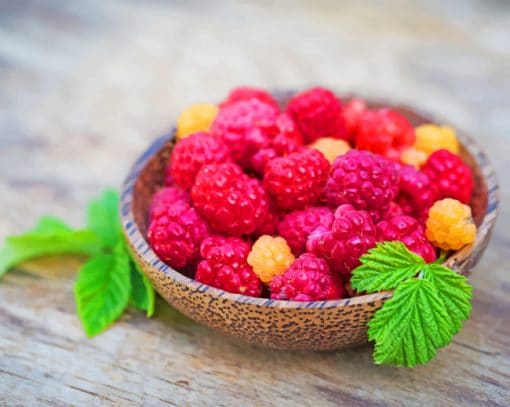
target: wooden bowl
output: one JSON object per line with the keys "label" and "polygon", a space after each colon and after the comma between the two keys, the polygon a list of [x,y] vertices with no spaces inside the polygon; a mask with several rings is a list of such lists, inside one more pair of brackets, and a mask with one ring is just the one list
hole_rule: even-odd
{"label": "wooden bowl", "polygon": [[[305,302],[285,301],[250,297],[231,293],[202,284],[182,274],[163,263],[151,249],[146,240],[148,206],[152,195],[163,183],[164,169],[174,144],[175,129],[156,140],[135,162],[123,185],[121,200],[121,213],[124,232],[132,254],[159,293],[166,301],[191,319],[251,343],[267,347],[288,350],[331,350],[367,343],[367,323],[375,312],[393,293],[385,292],[338,300]],[[475,180],[475,188],[471,204],[478,229],[477,242],[460,250],[447,259],[446,264],[459,273],[468,274],[479,260],[489,241],[497,215],[499,199],[498,185],[493,168],[475,140],[462,132],[457,132],[462,145],[461,156],[473,169]],[[444,123],[408,107],[393,104],[373,102],[371,107],[391,106],[405,115],[415,125],[429,122]],[[289,93],[279,93],[279,100],[284,104],[288,99]]]}

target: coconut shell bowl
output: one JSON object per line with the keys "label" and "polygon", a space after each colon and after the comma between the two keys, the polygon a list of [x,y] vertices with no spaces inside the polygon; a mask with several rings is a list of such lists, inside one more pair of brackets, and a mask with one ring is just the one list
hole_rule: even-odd
{"label": "coconut shell bowl", "polygon": [[[121,208],[123,231],[135,260],[151,281],[158,292],[168,303],[190,318],[217,330],[256,345],[283,350],[333,350],[367,343],[367,324],[373,315],[393,293],[385,292],[336,300],[303,302],[274,300],[266,298],[257,298],[231,293],[200,283],[173,269],[158,258],[149,245],[146,238],[148,209],[153,193],[163,185],[165,168],[175,140],[175,128],[170,133],[155,140],[133,165],[122,187]],[[456,272],[467,275],[478,262],[488,244],[497,215],[499,200],[497,180],[492,166],[474,138],[459,131],[458,136],[461,143],[461,156],[473,170],[475,185],[471,205],[475,222],[478,227],[476,242],[450,255],[445,264]],[[415,125],[443,122],[406,106],[368,101],[371,107],[390,106],[402,113]],[[278,98],[283,106],[288,97],[285,93]]]}

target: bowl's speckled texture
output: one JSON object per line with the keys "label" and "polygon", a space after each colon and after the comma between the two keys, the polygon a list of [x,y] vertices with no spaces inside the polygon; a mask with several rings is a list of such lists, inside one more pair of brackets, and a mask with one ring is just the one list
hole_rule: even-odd
{"label": "bowl's speckled texture", "polygon": [[[124,232],[134,257],[162,297],[184,314],[201,323],[254,344],[280,349],[297,350],[332,350],[360,344],[367,342],[367,323],[375,312],[392,293],[386,292],[339,300],[308,302],[280,301],[262,298],[255,298],[230,293],[199,283],[164,264],[150,248],[145,238],[147,226],[147,210],[152,195],[163,183],[164,169],[174,143],[174,130],[168,135],[158,138],[135,163],[124,183],[121,200],[121,213]],[[447,259],[447,265],[459,273],[466,274],[476,265],[488,243],[496,219],[499,200],[498,184],[491,164],[473,139],[462,132],[457,132],[462,145],[461,156],[473,169],[475,177],[475,190],[471,203],[476,224],[479,228],[476,243],[464,248]],[[441,122],[407,107],[394,105],[393,107],[407,116],[414,125],[429,122]],[[372,106],[384,105],[373,102]],[[284,95],[281,99],[285,103]]]}

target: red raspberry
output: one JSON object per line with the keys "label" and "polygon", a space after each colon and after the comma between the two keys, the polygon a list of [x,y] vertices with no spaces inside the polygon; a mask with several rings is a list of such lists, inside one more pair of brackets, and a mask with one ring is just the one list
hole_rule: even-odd
{"label": "red raspberry", "polygon": [[437,192],[434,184],[431,183],[429,178],[424,172],[420,171],[409,165],[396,164],[400,175],[399,187],[400,189],[396,201],[402,209],[403,213],[415,217],[424,223],[429,209],[436,199]]}
{"label": "red raspberry", "polygon": [[260,174],[263,174],[266,164],[274,158],[284,156],[296,151],[298,151],[303,144],[303,139],[296,124],[288,114],[284,113],[277,117],[275,125],[275,130],[276,134],[273,136],[268,134],[265,142],[261,143],[261,148],[251,158],[251,165],[254,170]]}
{"label": "red raspberry", "polygon": [[350,99],[343,107],[343,115],[345,123],[346,129],[350,137],[353,138],[358,128],[360,120],[367,108],[365,101],[361,99]]}
{"label": "red raspberry", "polygon": [[243,294],[248,296],[259,297],[262,290],[262,283],[253,271],[251,267],[247,262],[247,257],[251,247],[241,239],[232,237],[211,236],[205,239],[200,248],[200,253],[204,260],[199,263],[195,277],[197,281],[229,292]]}
{"label": "red raspberry", "polygon": [[345,295],[341,281],[333,277],[326,262],[312,254],[308,253],[304,253],[286,270],[284,274],[274,277],[270,284],[271,298],[279,300],[309,301],[324,300],[329,300],[341,298]]}
{"label": "red raspberry", "polygon": [[327,261],[332,271],[337,272],[349,277],[352,270],[360,265],[359,258],[371,248],[375,246],[377,235],[376,228],[370,216],[366,211],[354,209],[351,205],[346,204],[338,207],[334,214],[334,220],[331,228],[319,227],[312,232],[309,237],[306,245],[307,251],[313,253]]}
{"label": "red raspberry", "polygon": [[148,239],[152,248],[161,259],[172,267],[179,269],[192,264],[199,259],[199,247],[203,240],[209,233],[208,227],[204,220],[200,217],[196,210],[183,200],[178,200],[169,205],[160,205],[154,207],[153,216],[147,234]]}
{"label": "red raspberry", "polygon": [[307,206],[316,203],[321,195],[329,172],[330,164],[319,151],[312,149],[304,148],[298,152],[292,153],[285,157],[281,157],[273,159],[266,165],[264,173],[264,187],[272,196],[277,206],[284,210],[288,210],[301,209]]}
{"label": "red raspberry", "polygon": [[390,220],[386,220],[382,221],[377,224],[378,238],[381,241],[400,241],[406,245],[409,250],[424,258],[427,264],[436,260],[436,254],[434,248],[426,238],[424,228],[420,222],[412,217],[404,215],[395,217]]}
{"label": "red raspberry", "polygon": [[340,100],[329,90],[320,87],[316,87],[295,95],[289,102],[287,110],[298,125],[304,137],[305,144],[310,143],[319,138],[328,137],[346,139],[347,135],[345,127],[344,119],[342,115],[342,108]]}
{"label": "red raspberry", "polygon": [[190,199],[189,194],[185,191],[177,187],[163,187],[154,193],[149,210],[149,221],[151,221],[155,213],[160,207],[165,208],[171,205],[175,202],[181,200],[189,203]]}
{"label": "red raspberry", "polygon": [[281,149],[285,146],[282,145],[288,142],[294,142],[295,145],[299,146],[303,146],[303,137],[299,129],[297,124],[291,116],[287,113],[282,113],[277,117],[276,124],[278,134],[282,136],[280,140],[275,140],[276,147]]}
{"label": "red raspberry", "polygon": [[279,111],[279,107],[277,102],[270,93],[262,89],[257,88],[253,87],[244,86],[240,86],[231,90],[227,97],[224,101],[220,103],[220,108],[224,108],[229,106],[237,102],[251,99],[253,98],[272,106]]}
{"label": "red raspberry", "polygon": [[330,228],[333,221],[333,211],[327,207],[311,207],[304,210],[291,212],[285,216],[278,226],[278,232],[287,242],[291,248],[293,253],[297,256],[305,252],[307,239],[311,232],[320,226]]}
{"label": "red raspberry", "polygon": [[387,210],[391,201],[395,198],[398,192],[399,175],[393,163],[384,158],[365,151],[351,150],[344,155],[337,158],[333,164],[330,174],[326,184],[325,195],[329,206],[336,207],[343,204],[352,204],[355,208],[368,211],[375,220],[379,220]]}
{"label": "red raspberry", "polygon": [[256,238],[262,235],[273,235],[276,233],[277,229],[280,219],[280,215],[275,206],[273,202],[270,199],[267,213],[262,222],[257,228],[254,233],[255,238]]}
{"label": "red raspberry", "polygon": [[398,203],[392,201],[389,206],[383,217],[384,220],[389,220],[393,218],[393,217],[400,216],[404,214],[403,210]]}
{"label": "red raspberry", "polygon": [[230,148],[232,157],[235,162],[245,167],[249,165],[251,156],[267,143],[268,134],[275,134],[275,122],[277,118],[278,111],[272,105],[262,102],[257,99],[253,98],[248,100],[244,100],[231,104],[220,110],[211,127],[211,133],[219,139]]}
{"label": "red raspberry", "polygon": [[398,161],[402,150],[413,145],[415,138],[414,128],[405,116],[391,109],[385,108],[364,112],[361,116],[355,136],[355,145],[357,149],[363,150],[367,150],[394,160]]}
{"label": "red raspberry", "polygon": [[474,185],[473,176],[471,168],[464,163],[460,157],[447,150],[442,149],[432,153],[425,164],[423,171],[428,176],[432,183],[436,186],[438,194],[435,199],[451,198],[456,199],[466,204],[470,202]]}
{"label": "red raspberry", "polygon": [[183,188],[188,189],[192,186],[197,173],[206,164],[220,163],[230,161],[230,152],[226,145],[210,134],[204,132],[200,132],[191,135],[183,139],[176,144],[170,158],[167,170],[175,183]]}
{"label": "red raspberry", "polygon": [[270,147],[271,148],[265,148],[261,149],[252,156],[250,162],[252,169],[258,174],[263,174],[266,166],[270,161],[276,158],[281,156],[275,149]]}
{"label": "red raspberry", "polygon": [[258,180],[251,178],[242,171],[240,167],[233,163],[225,163],[223,164],[212,164],[204,166],[197,175],[191,191],[192,201],[198,211],[210,225],[213,230],[235,236],[253,233],[259,225],[261,225],[267,215],[269,203],[266,193]]}

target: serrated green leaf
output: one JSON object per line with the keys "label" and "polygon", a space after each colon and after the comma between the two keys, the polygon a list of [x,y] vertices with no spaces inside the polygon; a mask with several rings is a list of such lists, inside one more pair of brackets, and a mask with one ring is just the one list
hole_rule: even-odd
{"label": "serrated green leaf", "polygon": [[131,273],[130,271],[131,287],[130,301],[138,310],[145,311],[147,316],[150,317],[154,314],[155,302],[155,291],[150,281],[140,269],[138,265],[132,260],[131,262]]}
{"label": "serrated green leaf", "polygon": [[87,336],[91,337],[103,331],[121,316],[128,303],[131,289],[130,278],[130,258],[124,247],[124,241],[119,241],[110,254],[99,254],[88,260],[80,270],[74,289],[77,311]]}
{"label": "serrated green leaf", "polygon": [[105,246],[111,248],[115,246],[121,236],[121,228],[119,214],[119,198],[118,193],[114,190],[105,190],[100,198],[89,203],[87,215],[87,223],[89,228],[102,238]]}
{"label": "serrated green leaf", "polygon": [[30,231],[24,234],[16,236],[11,236],[6,239],[5,244],[0,250],[0,278],[11,268],[22,262],[47,255],[60,254],[80,254],[91,255],[97,253],[101,250],[102,243],[95,233],[88,230],[72,230],[63,222],[55,218],[46,217],[41,219],[37,226]]}
{"label": "serrated green leaf", "polygon": [[374,248],[360,258],[361,265],[352,271],[351,284],[358,292],[366,292],[370,293],[395,288],[401,282],[414,276],[423,269],[426,264],[423,258],[409,251],[405,245],[398,241],[380,243]]}
{"label": "serrated green leaf", "polygon": [[472,288],[469,284],[467,278],[458,274],[446,267],[438,264],[433,263],[427,266],[423,274],[423,278],[433,284],[451,319],[451,331],[453,336],[459,332],[462,327],[463,321],[468,320],[471,310]]}
{"label": "serrated green leaf", "polygon": [[375,363],[412,367],[419,364],[423,364],[435,357],[436,349],[445,345],[450,342],[453,335],[450,328],[450,319],[445,308],[432,283],[426,280],[414,278],[401,283],[394,292],[393,297],[385,302],[382,308],[375,313],[369,324],[369,338],[376,341],[374,356]]}

